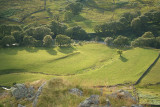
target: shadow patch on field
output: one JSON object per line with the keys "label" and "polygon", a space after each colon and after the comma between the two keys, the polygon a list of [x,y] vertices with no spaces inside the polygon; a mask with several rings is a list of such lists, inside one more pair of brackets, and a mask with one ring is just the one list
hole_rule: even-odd
{"label": "shadow patch on field", "polygon": [[122,57],[121,55],[119,59],[123,62],[127,62],[129,60],[123,56]]}
{"label": "shadow patch on field", "polygon": [[0,75],[9,74],[14,73],[18,73],[27,72],[27,70],[23,69],[3,69],[5,70],[0,70]]}
{"label": "shadow patch on field", "polygon": [[54,49],[53,51],[53,48],[49,48],[51,49],[46,49],[47,52],[51,55],[57,55],[57,53]]}
{"label": "shadow patch on field", "polygon": [[39,49],[34,47],[27,47],[29,48],[24,48],[26,51],[31,53],[38,52]]}
{"label": "shadow patch on field", "polygon": [[73,53],[76,49],[74,47],[70,46],[63,46],[59,47],[58,51],[65,54]]}
{"label": "shadow patch on field", "polygon": [[73,53],[59,58],[47,61],[48,63],[52,63],[52,62],[56,61],[70,57],[72,57],[72,56],[80,54],[80,52],[75,52],[77,53]]}

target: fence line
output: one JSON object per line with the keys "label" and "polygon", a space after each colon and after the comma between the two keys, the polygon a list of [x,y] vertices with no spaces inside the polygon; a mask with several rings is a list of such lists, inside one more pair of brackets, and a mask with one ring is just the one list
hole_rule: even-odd
{"label": "fence line", "polygon": [[158,60],[160,56],[160,52],[159,54],[155,60],[148,68],[136,82],[135,85],[139,84],[140,82],[150,70],[153,66]]}

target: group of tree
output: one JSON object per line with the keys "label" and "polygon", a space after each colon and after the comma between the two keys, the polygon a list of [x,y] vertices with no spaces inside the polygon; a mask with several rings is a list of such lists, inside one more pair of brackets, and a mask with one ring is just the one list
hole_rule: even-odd
{"label": "group of tree", "polygon": [[103,41],[105,42],[107,46],[116,47],[124,47],[128,46],[137,47],[147,47],[160,48],[160,36],[156,37],[154,36],[152,32],[146,32],[140,37],[139,37],[132,41],[127,37],[120,35],[114,39],[115,38],[109,37],[105,37],[107,38]]}
{"label": "group of tree", "polygon": [[155,36],[159,36],[160,34],[160,16],[160,10],[152,10],[143,14],[140,14],[142,13],[138,11],[134,12],[130,12],[124,13],[120,19],[116,21],[112,21],[99,25],[95,26],[95,32],[100,36],[105,36],[103,37],[109,36],[109,35],[113,37],[117,35],[124,35],[128,37],[133,38],[139,37],[143,34],[148,31],[151,31]]}
{"label": "group of tree", "polygon": [[11,46],[11,45],[16,43],[20,45],[21,46],[34,46],[39,47],[44,46],[49,47],[53,45],[54,44],[53,39],[55,39],[57,44],[61,46],[62,45],[70,45],[71,43],[71,39],[80,40],[87,40],[89,37],[87,33],[81,27],[77,26],[71,28],[67,28],[67,26],[66,25],[56,21],[52,21],[50,24],[46,25],[42,25],[32,24],[25,26],[21,26],[1,25],[0,28],[0,45],[5,46]]}

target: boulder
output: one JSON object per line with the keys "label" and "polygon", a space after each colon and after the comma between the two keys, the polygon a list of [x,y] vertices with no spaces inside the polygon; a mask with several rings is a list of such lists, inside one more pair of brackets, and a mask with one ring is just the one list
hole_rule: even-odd
{"label": "boulder", "polygon": [[18,104],[18,107],[27,107],[20,104]]}
{"label": "boulder", "polygon": [[99,103],[99,95],[91,95],[91,96],[82,102],[80,103],[78,107],[98,107]]}
{"label": "boulder", "polygon": [[70,88],[69,93],[80,96],[83,96],[83,92],[77,88],[72,88],[74,89],[71,89]]}
{"label": "boulder", "polygon": [[38,98],[41,93],[43,88],[46,83],[45,81],[39,88],[35,96],[35,98],[33,102],[32,107],[37,107]]}
{"label": "boulder", "polygon": [[136,98],[131,95],[128,91],[122,90],[118,90],[118,91],[109,95],[106,96],[109,97],[110,97],[122,99],[130,99],[134,101],[135,102],[136,102]]}
{"label": "boulder", "polygon": [[144,107],[142,105],[138,105],[134,104],[130,107]]}
{"label": "boulder", "polygon": [[18,84],[14,85],[14,87],[11,87],[11,92],[13,96],[17,99],[25,98],[29,98],[34,97],[34,88],[32,87],[27,88],[24,84]]}

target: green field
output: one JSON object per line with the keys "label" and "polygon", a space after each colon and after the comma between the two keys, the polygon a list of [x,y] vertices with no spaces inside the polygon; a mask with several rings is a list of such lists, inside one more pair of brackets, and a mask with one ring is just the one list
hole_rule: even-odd
{"label": "green field", "polygon": [[113,49],[106,46],[102,44],[90,43],[92,44],[85,44],[82,46],[64,47],[58,48],[60,47],[50,48],[21,48],[23,47],[15,48],[10,48],[0,49],[0,85],[10,85],[15,82],[17,83],[22,82],[32,81],[40,79],[49,79],[56,76],[67,79],[74,83],[86,86],[107,85],[111,85],[129,82],[133,83],[140,77],[147,68],[156,58],[158,54],[158,51],[151,49],[147,49],[137,48],[126,50],[123,53],[122,57],[119,57],[116,52],[117,49]]}

